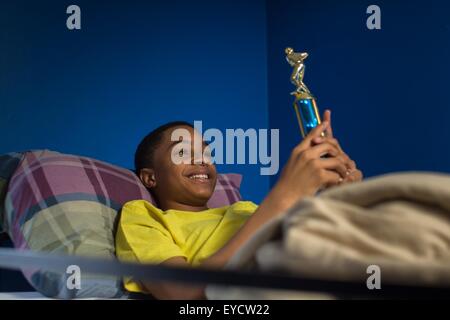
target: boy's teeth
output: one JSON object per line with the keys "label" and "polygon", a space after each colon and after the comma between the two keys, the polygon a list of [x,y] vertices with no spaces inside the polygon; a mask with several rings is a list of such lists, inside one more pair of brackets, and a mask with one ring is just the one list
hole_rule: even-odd
{"label": "boy's teeth", "polygon": [[206,174],[194,174],[196,175],[192,175],[188,178],[193,179],[208,179],[208,175]]}

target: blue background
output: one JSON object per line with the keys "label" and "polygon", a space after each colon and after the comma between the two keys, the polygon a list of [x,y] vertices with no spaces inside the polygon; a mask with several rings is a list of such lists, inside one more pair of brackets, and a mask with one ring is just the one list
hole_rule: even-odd
{"label": "blue background", "polygon": [[[267,3],[269,116],[271,127],[280,128],[280,151],[282,162],[286,161],[290,151],[299,141],[300,135],[292,104],[293,98],[288,93],[294,88],[289,81],[291,68],[285,60],[284,47],[291,46],[298,51],[306,51],[310,54],[306,61],[305,83],[315,96],[320,110],[331,109],[334,133],[347,153],[354,159],[367,177],[397,171],[420,170],[450,172],[450,64],[450,1],[391,0],[387,1],[279,0]],[[381,30],[368,30],[366,26],[366,8],[372,4],[378,4],[381,10]],[[272,177],[272,184],[277,177]]]}
{"label": "blue background", "polygon": [[[267,92],[266,25],[264,1],[76,1],[2,1],[0,8],[0,111],[0,152],[44,148],[93,157],[132,169],[135,148],[142,138],[157,126],[173,120],[203,120],[203,128],[267,128]],[[241,191],[248,199],[259,201],[267,192],[270,178],[259,175],[259,165],[228,165],[217,168],[223,172],[237,172],[245,175]],[[81,30],[69,31],[66,27],[66,7],[75,3],[81,7]]]}
{"label": "blue background", "polygon": [[[392,0],[386,1],[279,0],[275,1],[90,1],[1,1],[0,13],[0,152],[45,148],[93,157],[126,167],[132,167],[135,147],[143,136],[156,126],[172,120],[203,120],[204,128],[280,128],[281,164],[286,161],[291,149],[300,139],[290,94],[293,88],[289,81],[291,70],[284,57],[284,47],[289,46],[309,52],[305,82],[315,95],[320,109],[332,108],[335,134],[348,154],[357,162],[367,177],[389,172],[411,170],[426,170],[450,172],[450,129],[446,122],[450,117],[449,79],[450,73],[450,4],[445,1]],[[246,198],[259,203],[277,177],[259,176],[259,165],[229,165],[218,167],[223,172],[238,172],[244,174],[243,193]],[[69,31],[66,27],[66,6],[76,3],[82,9],[82,31]],[[366,7],[377,3],[381,8],[382,30],[366,29]]]}

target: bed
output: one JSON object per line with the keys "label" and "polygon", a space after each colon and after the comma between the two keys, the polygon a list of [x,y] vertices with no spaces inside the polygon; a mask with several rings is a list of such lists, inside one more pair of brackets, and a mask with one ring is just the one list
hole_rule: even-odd
{"label": "bed", "polygon": [[[88,158],[41,151],[33,151],[0,158],[0,193],[3,203],[0,213],[2,228],[8,231],[14,243],[14,249],[0,249],[0,267],[20,269],[30,284],[46,297],[62,299],[128,299],[121,286],[122,276],[131,275],[143,280],[167,280],[208,284],[207,295],[209,299],[258,299],[361,298],[450,298],[450,189],[450,174],[423,172],[393,173],[325,191],[314,198],[305,199],[289,210],[282,218],[273,220],[258,231],[233,257],[224,270],[205,270],[172,268],[148,265],[131,265],[117,261],[114,256],[114,228],[121,203],[146,196],[138,180],[130,171]],[[67,290],[65,286],[67,265],[79,265],[83,271],[83,290]],[[228,203],[239,200],[239,182],[225,175],[219,188]],[[29,297],[33,299],[44,298],[37,293],[3,293],[2,298]],[[54,222],[71,220],[69,234],[63,234],[58,230],[65,225]],[[376,290],[376,269],[368,267],[378,267],[381,272],[381,290]],[[86,245],[94,234],[97,245],[90,251],[85,251]],[[58,244],[57,250],[48,250],[50,244]],[[66,190],[55,195],[53,190]],[[128,194],[122,190],[136,190]]]}

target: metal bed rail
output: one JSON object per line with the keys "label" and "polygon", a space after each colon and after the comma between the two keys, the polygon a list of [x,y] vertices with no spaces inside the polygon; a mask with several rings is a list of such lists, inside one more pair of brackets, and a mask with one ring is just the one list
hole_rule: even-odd
{"label": "metal bed rail", "polygon": [[0,250],[0,268],[15,269],[38,269],[62,273],[66,273],[67,268],[72,265],[78,266],[82,272],[87,273],[121,277],[130,276],[140,280],[155,281],[166,281],[196,284],[209,284],[229,286],[248,287],[264,289],[277,289],[310,292],[323,292],[342,297],[353,297],[373,299],[450,299],[450,287],[434,287],[419,285],[407,285],[391,283],[383,283],[381,289],[373,290],[368,289],[365,281],[359,282],[326,280],[322,279],[316,279],[278,272],[245,271],[229,270],[216,270],[201,268],[188,268],[124,262],[113,259],[105,259],[68,255],[56,255],[47,253],[5,248]]}

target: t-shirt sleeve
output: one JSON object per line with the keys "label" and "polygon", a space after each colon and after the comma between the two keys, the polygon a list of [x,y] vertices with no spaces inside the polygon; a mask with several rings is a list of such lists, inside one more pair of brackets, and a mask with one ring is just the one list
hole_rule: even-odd
{"label": "t-shirt sleeve", "polygon": [[131,262],[149,263],[158,264],[163,262],[172,257],[186,257],[182,250],[174,241],[170,233],[163,225],[150,215],[144,206],[130,204],[126,204],[122,209],[121,216],[116,236],[116,254],[119,259]]}

